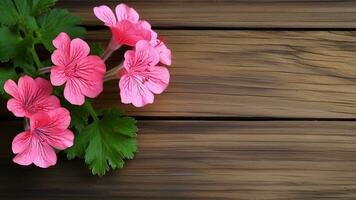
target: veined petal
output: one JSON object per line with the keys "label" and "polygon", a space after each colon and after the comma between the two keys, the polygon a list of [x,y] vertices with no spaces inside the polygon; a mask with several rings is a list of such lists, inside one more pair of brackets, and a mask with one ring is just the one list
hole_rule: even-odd
{"label": "veined petal", "polygon": [[81,77],[82,79],[91,80],[102,80],[104,75],[106,71],[106,66],[104,62],[100,57],[91,55],[92,56],[88,56],[78,61],[77,66],[77,71],[76,75],[77,77]]}
{"label": "veined petal", "polygon": [[158,64],[159,60],[159,54],[149,42],[144,40],[141,40],[137,42],[135,48],[135,52],[136,66],[155,66]]}
{"label": "veined petal", "polygon": [[161,94],[167,87],[169,83],[170,75],[168,70],[166,67],[154,66],[148,68],[147,72],[144,72],[145,76],[146,76],[146,80],[144,84],[147,88],[155,94]]}
{"label": "veined petal", "polygon": [[123,44],[131,46],[135,46],[136,43],[140,40],[148,40],[148,42],[151,38],[151,32],[148,30],[144,28],[138,23],[133,23],[127,20],[122,20],[124,21],[119,21],[115,27],[111,27],[111,32],[112,30],[113,37],[118,44]]}
{"label": "veined petal", "polygon": [[70,50],[70,58],[72,62],[83,58],[87,56],[90,52],[90,48],[88,44],[84,41],[82,39],[76,38],[71,41]]}
{"label": "veined petal", "polygon": [[30,128],[31,132],[32,132],[39,128],[45,127],[52,122],[47,112],[39,112],[34,114],[30,117]]}
{"label": "veined petal", "polygon": [[36,95],[37,89],[37,85],[33,79],[29,76],[25,75],[26,76],[21,77],[18,82],[18,90],[21,98],[26,102],[28,102],[34,99]]}
{"label": "veined petal", "polygon": [[65,86],[64,92],[64,96],[71,104],[76,105],[83,105],[85,100],[85,98],[81,91],[80,86],[75,80],[67,80],[67,82]]}
{"label": "veined petal", "polygon": [[134,9],[130,7],[125,4],[120,4],[116,6],[115,10],[118,21],[127,20],[134,23],[137,23],[139,19],[139,14]]}
{"label": "veined petal", "polygon": [[[51,56],[51,60],[54,65],[59,66],[65,66],[69,64],[70,62],[69,57],[69,51],[67,52],[64,51],[59,49],[58,49],[54,50],[54,51]],[[67,53],[68,55],[66,55]]]}
{"label": "veined petal", "polygon": [[55,48],[56,48],[60,50],[65,52],[69,52],[70,42],[71,41],[69,35],[64,32],[59,33],[58,35],[52,42]]}
{"label": "veined petal", "polygon": [[44,143],[38,142],[36,146],[34,145],[31,146],[31,152],[33,159],[33,163],[37,166],[43,168],[47,168],[56,164],[57,158],[56,154],[53,148],[51,147],[46,143]]}
{"label": "veined petal", "polygon": [[63,66],[53,66],[51,69],[50,79],[52,84],[55,86],[59,86],[64,84],[67,80],[67,77],[64,71],[65,70]]}
{"label": "veined petal", "polygon": [[51,135],[47,140],[48,144],[53,147],[60,150],[63,150],[72,146],[73,144],[74,139],[74,135],[71,130],[66,129],[66,130],[60,132],[56,132],[52,134]]}
{"label": "veined petal", "polygon": [[16,117],[22,117],[26,116],[26,112],[23,107],[23,105],[21,101],[14,98],[13,98],[9,100],[8,99],[7,105],[7,109],[13,113]]}
{"label": "veined petal", "polygon": [[104,6],[94,7],[94,13],[97,18],[104,22],[106,26],[115,26],[117,22],[117,20],[112,10],[107,6],[103,5]]}
{"label": "veined petal", "polygon": [[[22,134],[13,142],[13,150],[18,151],[20,152],[14,157],[13,161],[21,165],[29,165],[32,163],[42,168],[46,168],[48,167],[56,164],[57,157],[54,151],[48,144],[44,143],[41,142],[38,137],[34,137],[31,132],[26,132]],[[20,143],[25,146],[17,146],[21,144]]]}
{"label": "veined petal", "polygon": [[50,95],[52,92],[52,88],[53,90],[51,83],[47,80],[43,78],[39,77],[35,79],[35,82],[42,95]]}
{"label": "veined petal", "polygon": [[19,97],[18,88],[16,84],[13,80],[7,80],[4,85],[4,88],[5,92],[12,96],[12,97],[17,98],[21,98]]}
{"label": "veined petal", "polygon": [[128,104],[131,103],[135,106],[138,107],[142,107],[146,105],[146,104],[153,103],[154,99],[154,96],[151,91],[149,91],[147,87],[142,84],[140,80],[138,80],[142,77],[137,77],[125,75],[123,76],[122,76],[119,82],[120,92],[121,99],[122,103]]}
{"label": "veined petal", "polygon": [[14,154],[20,153],[24,151],[29,147],[31,142],[31,138],[32,136],[30,131],[25,131],[15,136],[15,137],[12,142],[12,150]]}
{"label": "veined petal", "polygon": [[52,42],[56,49],[52,55],[51,58],[52,62],[56,65],[63,65],[63,66],[69,63],[70,43],[71,42],[70,38],[66,33],[62,32],[58,34],[58,35]]}

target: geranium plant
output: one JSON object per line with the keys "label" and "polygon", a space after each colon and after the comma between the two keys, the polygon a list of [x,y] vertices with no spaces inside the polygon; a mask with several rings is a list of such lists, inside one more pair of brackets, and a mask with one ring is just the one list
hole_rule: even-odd
{"label": "geranium plant", "polygon": [[[107,26],[113,34],[105,50],[101,51],[97,44],[90,45],[80,37],[84,36],[85,30],[80,24],[80,19],[63,9],[51,8],[57,0],[0,0],[0,60],[1,64],[0,73],[1,95],[7,102],[7,109],[15,116],[24,119],[24,131],[13,137],[12,150],[14,154],[13,162],[25,166],[33,164],[43,169],[55,165],[57,161],[57,153],[64,151],[69,159],[82,158],[94,174],[102,176],[109,170],[123,167],[125,159],[132,159],[137,149],[136,135],[137,131],[136,122],[134,118],[126,116],[118,108],[111,108],[96,110],[92,105],[92,100],[102,93],[105,81],[117,81],[121,102],[125,104],[141,107],[154,102],[154,95],[162,93],[168,87],[170,76],[166,66],[171,65],[171,52],[163,41],[159,39],[156,32],[152,30],[151,25],[146,21],[139,19],[139,14],[132,8],[124,4],[117,5],[114,12],[107,6],[100,6],[93,8],[93,14]],[[129,46],[129,50],[124,53],[124,61],[109,69],[105,63],[112,53],[123,46]]]}

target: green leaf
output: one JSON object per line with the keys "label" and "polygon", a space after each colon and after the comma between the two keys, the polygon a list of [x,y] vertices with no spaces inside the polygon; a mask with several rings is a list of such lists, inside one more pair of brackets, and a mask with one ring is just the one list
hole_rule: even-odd
{"label": "green leaf", "polygon": [[1,0],[0,3],[0,8],[1,12],[0,17],[0,24],[8,25],[12,25],[16,24],[17,20],[18,20],[18,16],[16,8],[12,1],[13,0]]}
{"label": "green leaf", "polygon": [[77,26],[81,23],[80,18],[71,14],[67,10],[61,9],[53,9],[43,14],[39,17],[38,22],[40,29],[37,34],[41,41],[48,50],[53,52],[54,48],[52,44],[52,40],[61,32],[65,32],[72,37],[81,37],[85,32],[85,28]]}
{"label": "green leaf", "polygon": [[93,43],[91,44],[90,45],[90,54],[93,55],[101,56],[103,54],[104,50],[101,44],[99,43]]}
{"label": "green leaf", "polygon": [[16,34],[12,33],[8,27],[3,27],[0,27],[0,61],[2,62],[6,62],[13,58],[21,51],[22,39],[22,38],[16,36]]}
{"label": "green leaf", "polygon": [[29,0],[14,0],[15,5],[17,9],[18,13],[21,17],[23,19],[24,19],[28,16],[29,16],[31,11],[31,7]]}
{"label": "green leaf", "polygon": [[38,28],[38,27],[35,17],[31,16],[27,16],[24,21],[26,27],[33,31],[37,30]]}
{"label": "green leaf", "polygon": [[10,67],[2,66],[0,68],[0,95],[4,98],[8,98],[8,96],[4,90],[3,87],[5,82],[9,79],[17,79],[17,75],[14,69],[15,68]]}
{"label": "green leaf", "polygon": [[18,14],[15,6],[12,1],[13,0],[0,0],[0,8],[1,12],[0,17],[0,24],[8,25],[12,25],[16,24],[16,23],[18,19]]}
{"label": "green leaf", "polygon": [[85,128],[76,137],[74,146],[67,151],[67,156],[70,160],[75,157],[84,158],[89,167],[94,175],[98,175],[101,176],[111,169],[123,168],[124,163],[124,159],[132,159],[137,150],[136,135],[137,129],[136,125],[136,120],[130,117],[126,117],[121,114],[123,113],[116,109],[104,110],[102,118],[98,121],[95,121]]}
{"label": "green leaf", "polygon": [[32,0],[32,14],[33,16],[37,16],[42,13],[46,11],[51,7],[54,6],[57,1],[58,0]]}

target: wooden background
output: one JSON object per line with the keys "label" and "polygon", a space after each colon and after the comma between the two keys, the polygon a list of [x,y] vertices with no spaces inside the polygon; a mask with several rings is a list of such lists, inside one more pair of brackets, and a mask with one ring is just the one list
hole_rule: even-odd
{"label": "wooden background", "polygon": [[[173,64],[170,68],[171,82],[168,92],[157,97],[155,104],[141,109],[120,105],[116,82],[108,82],[105,91],[96,102],[97,107],[117,106],[123,107],[139,119],[139,141],[140,151],[133,161],[128,161],[124,169],[112,172],[101,178],[92,176],[81,160],[67,161],[63,156],[55,167],[45,170],[32,167],[22,167],[11,163],[10,143],[15,134],[21,130],[21,122],[2,119],[0,139],[0,199],[47,199],[60,200],[64,199],[83,200],[93,199],[148,200],[158,199],[219,200],[262,199],[266,200],[299,199],[356,199],[356,0],[198,0],[192,1],[182,0],[123,1],[136,8],[143,19],[149,20],[160,35],[164,36],[173,52]],[[83,17],[86,26],[89,30],[87,39],[107,44],[111,34],[93,15],[91,7],[104,4],[114,7],[119,1],[101,0],[94,1],[78,0],[60,0],[57,6],[66,8]],[[118,64],[120,57],[110,59],[110,65]]]}

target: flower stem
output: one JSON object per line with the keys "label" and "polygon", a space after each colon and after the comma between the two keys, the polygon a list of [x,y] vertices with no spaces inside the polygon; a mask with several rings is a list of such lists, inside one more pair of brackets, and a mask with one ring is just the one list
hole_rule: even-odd
{"label": "flower stem", "polygon": [[42,68],[43,67],[38,55],[36,51],[34,46],[33,45],[31,49],[30,49],[33,59],[35,62],[38,68]]}
{"label": "flower stem", "polygon": [[24,128],[25,130],[29,130],[30,129],[29,120],[26,118],[24,118]]}
{"label": "flower stem", "polygon": [[121,64],[107,71],[104,76],[104,82],[111,80],[118,79],[119,79],[118,73],[120,69],[121,70],[123,68],[123,64],[121,62]]}
{"label": "flower stem", "polygon": [[84,107],[85,105],[85,107],[88,111],[94,120],[94,121],[98,122],[96,121],[99,121],[99,119],[91,103],[89,102],[91,101],[85,100]]}
{"label": "flower stem", "polygon": [[38,70],[39,75],[40,74],[43,74],[51,72],[51,68],[53,67],[44,67]]}
{"label": "flower stem", "polygon": [[117,44],[113,38],[112,38],[109,43],[103,54],[102,53],[101,57],[103,60],[104,61],[105,61],[111,56],[114,51],[118,50],[121,46],[122,45]]}

